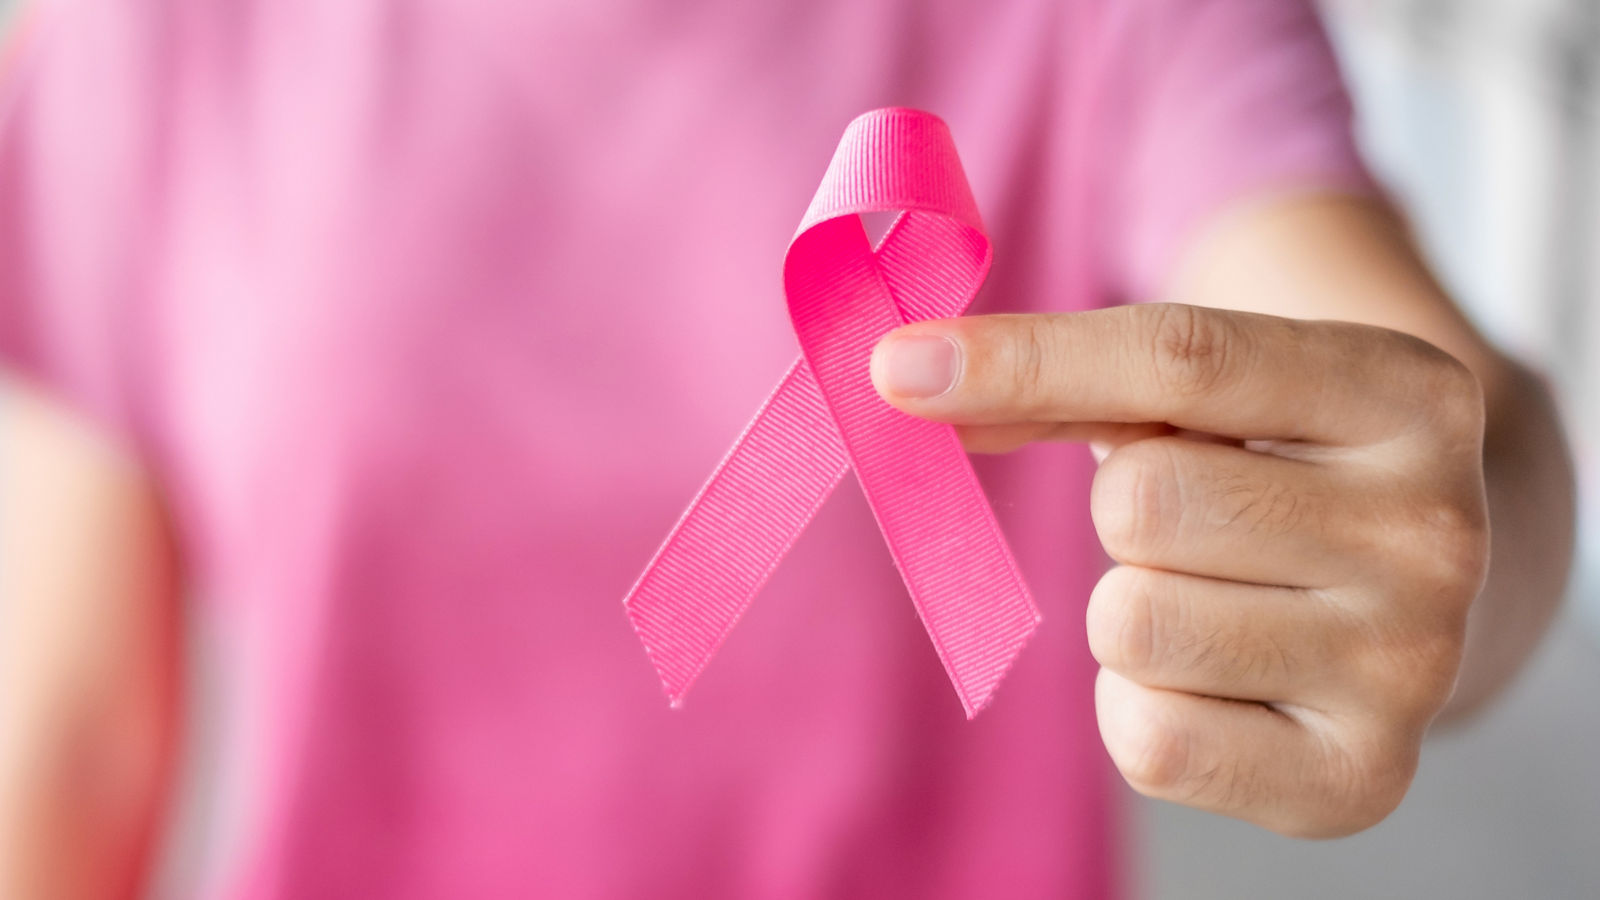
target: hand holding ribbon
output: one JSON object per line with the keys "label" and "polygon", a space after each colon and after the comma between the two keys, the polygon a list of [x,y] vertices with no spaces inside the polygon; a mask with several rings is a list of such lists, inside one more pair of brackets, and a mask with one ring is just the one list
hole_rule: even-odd
{"label": "hand holding ribbon", "polygon": [[[882,401],[868,373],[873,347],[882,336],[907,322],[960,315],[970,303],[990,267],[992,250],[945,123],[930,114],[905,108],[867,112],[849,125],[784,260],[784,286],[791,318],[802,352],[692,503],[623,602],[673,705],[677,705],[760,587],[848,469],[855,470],[907,588],[970,718],[985,706],[1039,621],[1040,617],[953,427],[908,416]],[[860,213],[901,211],[876,251],[868,239]]]}

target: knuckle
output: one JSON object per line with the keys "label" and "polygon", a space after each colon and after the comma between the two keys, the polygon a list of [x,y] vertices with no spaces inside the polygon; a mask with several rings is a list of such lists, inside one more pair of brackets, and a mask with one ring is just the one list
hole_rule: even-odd
{"label": "knuckle", "polygon": [[1448,441],[1460,444],[1462,449],[1475,453],[1480,450],[1486,415],[1485,403],[1482,385],[1472,371],[1454,356],[1421,338],[1393,331],[1391,338],[1400,343],[1399,353],[1414,360],[1412,385],[1417,402],[1426,413],[1418,421],[1423,421]]}
{"label": "knuckle", "polygon": [[1409,625],[1404,633],[1377,643],[1366,662],[1367,682],[1374,686],[1380,698],[1379,708],[1397,717],[1397,721],[1424,728],[1445,704],[1453,692],[1463,654],[1465,635],[1465,617],[1434,615],[1423,617],[1422,623]]}
{"label": "knuckle", "polygon": [[1248,808],[1261,793],[1260,787],[1250,773],[1243,754],[1224,754],[1207,760],[1197,747],[1195,737],[1190,731],[1167,724],[1158,719],[1149,719],[1134,733],[1127,736],[1123,745],[1111,753],[1125,781],[1137,792],[1149,797],[1225,810]]}
{"label": "knuckle", "polygon": [[1374,740],[1338,753],[1332,762],[1331,803],[1327,803],[1328,819],[1319,826],[1320,836],[1344,836],[1371,828],[1387,818],[1403,801],[1416,772],[1419,755],[1418,741],[1392,739]]}
{"label": "knuckle", "polygon": [[1307,744],[1299,755],[1293,795],[1283,796],[1281,786],[1267,792],[1247,783],[1240,790],[1258,800],[1278,794],[1260,823],[1285,836],[1316,840],[1346,837],[1375,826],[1397,809],[1408,791],[1417,770],[1423,729],[1406,726],[1393,727],[1363,718],[1343,720],[1318,717],[1316,722],[1301,722]]}
{"label": "knuckle", "polygon": [[1410,704],[1402,709],[1408,714],[1405,721],[1424,729],[1444,707],[1454,692],[1464,654],[1465,623],[1463,618],[1461,627],[1444,629],[1431,639],[1416,646],[1412,653],[1416,675],[1411,681],[1414,686],[1409,698]]}
{"label": "knuckle", "polygon": [[1181,802],[1196,803],[1223,810],[1234,810],[1251,806],[1259,793],[1259,789],[1238,756],[1228,756],[1202,768],[1194,768],[1171,792],[1171,796]]}
{"label": "knuckle", "polygon": [[1098,468],[1091,489],[1091,515],[1103,544],[1112,558],[1125,562],[1148,558],[1161,552],[1175,534],[1182,509],[1179,467],[1173,450],[1165,440],[1146,440],[1127,445],[1113,452]]}
{"label": "knuckle", "polygon": [[1190,773],[1193,751],[1191,738],[1185,731],[1169,726],[1158,718],[1148,716],[1139,720],[1137,726],[1127,730],[1115,747],[1108,748],[1125,780],[1137,791],[1148,796],[1169,797],[1188,786],[1195,780]]}
{"label": "knuckle", "polygon": [[1156,307],[1152,349],[1156,375],[1163,389],[1180,397],[1191,397],[1215,391],[1224,382],[1236,343],[1227,319],[1196,307],[1179,304],[1164,304]]}
{"label": "knuckle", "polygon": [[1130,673],[1147,670],[1157,657],[1157,617],[1153,589],[1148,576],[1133,568],[1121,566],[1106,572],[1090,596],[1087,617],[1087,634],[1091,653],[1100,664],[1114,670]]}
{"label": "knuckle", "polygon": [[1434,608],[1457,608],[1463,612],[1477,596],[1487,575],[1490,548],[1487,504],[1481,488],[1475,487],[1433,496],[1413,502],[1398,547],[1390,547],[1401,556],[1411,589]]}
{"label": "knuckle", "polygon": [[1432,537],[1433,556],[1441,562],[1440,575],[1445,589],[1461,595],[1468,602],[1477,595],[1487,574],[1490,549],[1490,535],[1487,501],[1480,489],[1469,496],[1435,505],[1428,517],[1429,531]]}
{"label": "knuckle", "polygon": [[1264,480],[1235,473],[1217,476],[1209,488],[1212,493],[1208,506],[1212,527],[1249,535],[1278,536],[1293,533],[1308,524],[1311,505],[1303,487],[1273,480]]}
{"label": "knuckle", "polygon": [[1005,316],[1008,325],[1003,352],[1008,358],[1005,365],[1018,408],[1017,412],[1027,416],[1043,413],[1052,406],[1051,361],[1054,351],[1054,327],[1049,317],[1036,315]]}
{"label": "knuckle", "polygon": [[1481,384],[1475,375],[1461,361],[1439,350],[1434,356],[1430,382],[1437,400],[1436,408],[1440,416],[1453,433],[1471,441],[1475,445],[1481,442],[1486,416],[1485,401]]}
{"label": "knuckle", "polygon": [[1269,630],[1263,630],[1259,636],[1256,645],[1239,654],[1239,679],[1247,684],[1280,684],[1289,681],[1300,666],[1298,655],[1281,636]]}

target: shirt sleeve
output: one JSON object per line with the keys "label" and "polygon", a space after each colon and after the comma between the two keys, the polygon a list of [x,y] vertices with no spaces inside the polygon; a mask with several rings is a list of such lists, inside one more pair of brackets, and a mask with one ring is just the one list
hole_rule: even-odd
{"label": "shirt sleeve", "polygon": [[[135,427],[133,399],[138,375],[132,363],[143,352],[149,319],[143,306],[146,268],[156,238],[151,203],[157,185],[147,165],[151,82],[127,30],[131,14],[110,11],[135,4],[112,4],[34,3],[6,37],[0,81],[0,366],[123,436]],[[74,13],[86,7],[107,11],[102,21]]]}
{"label": "shirt sleeve", "polygon": [[1143,21],[1125,22],[1126,52],[1112,54],[1114,66],[1127,68],[1105,82],[1111,87],[1102,100],[1125,110],[1125,142],[1105,171],[1112,173],[1109,253],[1114,287],[1126,301],[1160,299],[1187,243],[1214,216],[1228,206],[1271,194],[1316,191],[1371,194],[1379,192],[1354,143],[1352,107],[1332,48],[1314,6],[1303,0],[1155,0],[1117,5]]}
{"label": "shirt sleeve", "polygon": [[22,206],[27,200],[25,186],[28,180],[22,157],[24,149],[18,135],[23,129],[23,72],[32,48],[32,20],[24,26],[0,18],[0,60],[0,362],[11,368],[26,368],[30,357],[36,356],[28,335],[34,330],[29,322],[28,277],[28,242]]}

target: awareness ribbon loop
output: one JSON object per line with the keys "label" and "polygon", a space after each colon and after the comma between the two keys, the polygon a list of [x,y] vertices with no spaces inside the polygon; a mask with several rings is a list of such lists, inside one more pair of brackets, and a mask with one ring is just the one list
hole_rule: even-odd
{"label": "awareness ribbon loop", "polygon": [[[908,321],[959,316],[971,302],[989,269],[993,253],[946,124],[932,114],[910,109],[883,109],[864,114],[849,124],[784,260],[783,277],[789,312],[802,352],[688,508],[623,603],[672,704],[676,705],[845,472],[854,469],[906,586],[969,717],[983,709],[1041,618],[954,429],[904,414],[881,400],[871,383],[868,363],[879,338]],[[885,211],[901,213],[874,250],[859,214]]]}

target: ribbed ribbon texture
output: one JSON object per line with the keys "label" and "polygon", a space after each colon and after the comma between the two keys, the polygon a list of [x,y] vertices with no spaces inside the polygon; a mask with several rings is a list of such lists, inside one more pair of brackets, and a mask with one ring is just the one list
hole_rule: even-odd
{"label": "ribbed ribbon texture", "polygon": [[[674,707],[846,471],[854,469],[906,586],[969,717],[982,710],[1037,625],[1040,617],[954,429],[903,414],[880,399],[868,375],[872,349],[881,337],[908,321],[958,316],[968,307],[989,269],[993,253],[946,124],[928,112],[887,108],[863,114],[849,125],[784,260],[783,277],[788,309],[802,352],[689,507],[623,602]],[[859,214],[900,212],[879,246],[874,250]]]}

